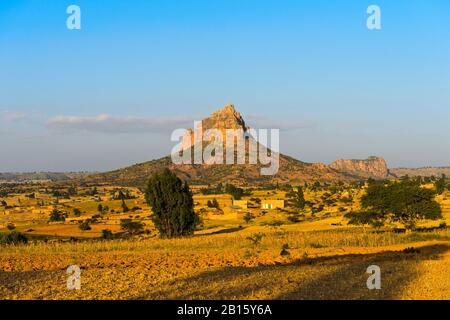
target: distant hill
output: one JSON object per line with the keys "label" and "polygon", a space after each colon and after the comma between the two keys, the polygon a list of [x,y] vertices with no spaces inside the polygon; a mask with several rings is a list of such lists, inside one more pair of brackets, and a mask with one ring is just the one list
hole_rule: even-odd
{"label": "distant hill", "polygon": [[[89,182],[104,182],[121,185],[142,186],[149,175],[165,168],[175,171],[179,177],[193,184],[207,184],[228,183],[258,185],[272,183],[299,183],[320,181],[321,182],[353,181],[359,178],[353,175],[336,170],[322,163],[306,163],[280,153],[279,158],[280,165],[278,173],[272,176],[264,176],[260,174],[261,167],[267,167],[260,164],[250,165],[252,164],[212,165],[203,164],[193,165],[177,165],[173,163],[170,156],[117,170],[88,176],[82,181]],[[226,129],[241,129],[246,132],[248,128],[240,113],[236,111],[233,105],[227,105],[222,109],[218,110],[202,121],[203,130],[211,128],[216,128],[222,131]],[[188,138],[183,138],[182,149],[192,148],[193,142]],[[195,131],[191,128],[190,133]]]}
{"label": "distant hill", "polygon": [[201,185],[223,183],[232,183],[240,185],[259,185],[271,183],[299,183],[320,181],[325,182],[350,181],[357,180],[357,177],[336,171],[323,164],[313,163],[305,163],[290,157],[280,154],[280,168],[277,174],[273,176],[261,176],[260,171],[261,165],[179,165],[173,164],[170,156],[121,169],[109,172],[87,176],[83,181],[88,182],[103,182],[121,185],[136,186],[142,186],[150,175],[163,169],[168,168],[172,170],[182,179],[194,184]]}
{"label": "distant hill", "polygon": [[390,169],[390,174],[395,177],[400,177],[407,176],[414,177],[418,176],[427,177],[436,176],[434,177],[442,176],[442,174],[444,174],[449,177],[450,177],[450,167],[424,167],[420,168],[396,168]]}
{"label": "distant hill", "polygon": [[85,177],[89,173],[70,172],[66,173],[48,172],[28,172],[26,173],[0,173],[0,181],[22,182],[31,181],[61,181]]}

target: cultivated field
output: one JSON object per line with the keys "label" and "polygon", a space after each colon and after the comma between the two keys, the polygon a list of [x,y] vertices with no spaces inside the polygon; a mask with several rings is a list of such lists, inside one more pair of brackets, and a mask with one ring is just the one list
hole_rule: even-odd
{"label": "cultivated field", "polygon": [[[450,230],[446,227],[436,228],[444,222],[450,222],[450,192],[438,197],[446,219],[421,223],[424,231],[394,232],[390,229],[349,226],[342,213],[358,208],[363,189],[342,188],[336,191],[306,189],[305,198],[311,205],[300,213],[298,222],[288,218],[294,209],[288,208],[265,210],[256,205],[257,201],[285,199],[287,193],[279,189],[267,190],[253,190],[242,199],[249,200],[249,208],[234,208],[231,196],[225,194],[211,195],[195,194],[196,210],[202,218],[202,225],[193,237],[178,239],[160,239],[151,221],[151,212],[138,189],[129,189],[131,197],[123,201],[113,199],[114,186],[98,186],[96,195],[86,195],[90,188],[76,190],[77,194],[66,199],[52,195],[41,187],[34,186],[34,197],[16,193],[0,199],[7,202],[9,209],[0,209],[1,232],[5,232],[9,222],[30,239],[28,244],[2,245],[0,252],[0,299],[450,299]],[[100,239],[103,230],[108,229],[118,236],[123,235],[119,221],[126,218],[144,223],[146,232],[136,236],[107,240]],[[381,266],[382,290],[368,290],[366,269],[371,265]],[[81,268],[81,290],[68,290],[66,268],[74,264]],[[55,206],[68,214],[65,222],[48,222],[50,212]],[[80,231],[79,222],[90,219],[91,230]],[[218,200],[220,209],[208,208],[207,201]],[[253,218],[246,222],[243,218],[249,211]],[[99,213],[98,204],[109,209]],[[72,210],[76,208],[82,212],[75,216]],[[130,209],[123,212],[122,201]],[[322,208],[313,212],[322,203]]]}

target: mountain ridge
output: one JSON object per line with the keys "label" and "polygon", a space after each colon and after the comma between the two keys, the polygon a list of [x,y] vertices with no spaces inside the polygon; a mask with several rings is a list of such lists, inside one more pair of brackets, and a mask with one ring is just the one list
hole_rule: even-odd
{"label": "mountain ridge", "polygon": [[[358,179],[357,176],[336,170],[322,163],[307,163],[286,155],[279,153],[279,169],[277,173],[271,176],[262,176],[259,171],[264,167],[261,163],[253,164],[174,164],[171,160],[171,156],[168,156],[108,172],[88,176],[84,181],[95,181],[125,185],[143,185],[148,176],[165,168],[171,169],[182,179],[192,184],[206,184],[229,183],[258,185],[272,183],[287,183],[324,182],[353,181]],[[181,140],[181,150],[185,151],[195,147],[193,133],[202,133],[206,130],[214,128],[223,133],[227,129],[241,129],[244,133],[250,129],[240,113],[236,111],[234,105],[226,105],[225,107],[214,112],[201,121],[201,132],[196,128],[188,130]]]}

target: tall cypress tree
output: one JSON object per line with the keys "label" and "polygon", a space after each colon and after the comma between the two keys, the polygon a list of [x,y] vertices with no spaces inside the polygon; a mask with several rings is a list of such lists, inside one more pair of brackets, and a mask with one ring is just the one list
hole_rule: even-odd
{"label": "tall cypress tree", "polygon": [[292,203],[295,207],[300,209],[304,209],[306,202],[304,196],[303,188],[299,186],[297,191],[292,193]]}
{"label": "tall cypress tree", "polygon": [[153,175],[148,179],[145,195],[147,203],[151,206],[153,212],[152,219],[156,227],[159,231],[162,237],[172,238],[173,237],[191,235],[194,231],[196,226],[199,222],[199,218],[195,213],[193,208],[194,204],[191,192],[187,183],[183,183],[172,171],[167,169]]}

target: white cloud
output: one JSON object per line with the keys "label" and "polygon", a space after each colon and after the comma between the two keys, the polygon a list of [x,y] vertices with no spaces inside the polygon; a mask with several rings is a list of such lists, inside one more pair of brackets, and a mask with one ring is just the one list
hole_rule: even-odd
{"label": "white cloud", "polygon": [[0,111],[0,120],[7,122],[16,122],[24,119],[28,116],[24,113],[20,112],[2,111],[1,113]]}
{"label": "white cloud", "polygon": [[[133,116],[121,117],[114,116],[107,114],[102,114],[97,116],[87,117],[67,115],[61,115],[50,118],[46,123],[46,127],[52,131],[63,132],[96,132],[112,134],[115,133],[156,133],[161,132],[166,133],[178,128],[192,128],[197,119],[189,116],[180,116],[153,118],[147,117],[131,117]],[[310,121],[293,121],[279,120],[260,116],[250,115],[245,120],[250,127],[254,128],[279,129],[282,131],[293,131],[301,129],[314,127],[316,124]]]}
{"label": "white cloud", "polygon": [[117,117],[106,114],[102,114],[94,117],[86,117],[63,115],[53,117],[47,121],[46,125],[47,129],[63,132],[85,131],[90,132],[115,133],[132,133],[155,132],[166,132],[178,128],[186,128],[192,126],[194,118],[183,116],[158,118],[140,117]]}

